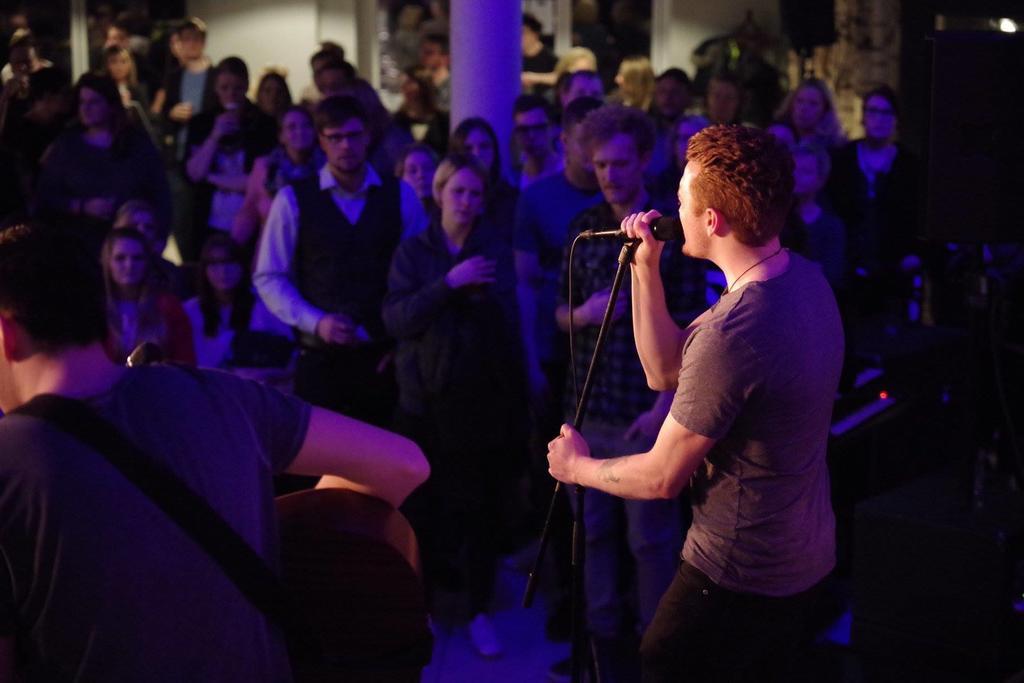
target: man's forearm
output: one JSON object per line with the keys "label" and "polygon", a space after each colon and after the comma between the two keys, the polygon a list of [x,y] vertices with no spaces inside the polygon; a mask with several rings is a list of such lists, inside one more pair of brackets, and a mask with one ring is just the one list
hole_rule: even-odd
{"label": "man's forearm", "polygon": [[313,408],[309,428],[299,453],[287,471],[294,474],[324,475],[317,487],[334,487],[350,489],[378,497],[398,507],[413,490],[427,479],[430,468],[420,448],[408,439],[387,431],[320,408]]}
{"label": "man's forearm", "polygon": [[577,473],[577,481],[586,488],[593,488],[622,498],[644,500],[658,499],[671,497],[667,480],[656,465],[650,452],[607,459],[587,459],[580,462],[580,469]]}
{"label": "man's forearm", "polygon": [[659,270],[634,265],[631,270],[632,288],[632,306],[634,333],[638,354],[650,386],[657,390],[662,391],[674,388],[681,360],[682,343],[685,339],[684,331],[677,326],[669,314]]}

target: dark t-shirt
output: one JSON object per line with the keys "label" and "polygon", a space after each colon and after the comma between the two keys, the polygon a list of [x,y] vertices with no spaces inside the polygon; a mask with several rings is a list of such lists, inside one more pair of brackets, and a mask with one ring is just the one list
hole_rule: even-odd
{"label": "dark t-shirt", "polygon": [[523,56],[523,71],[542,73],[546,73],[554,71],[557,63],[557,58],[546,46],[534,56]]}
{"label": "dark t-shirt", "polygon": [[[290,681],[287,655],[280,632],[242,595],[220,568],[146,497],[100,456],[41,420],[17,415],[0,419],[0,633],[15,636],[26,680],[65,681]],[[223,373],[158,366],[128,370],[112,389],[88,402],[146,453],[169,468],[209,503],[272,567],[277,565],[277,534],[271,476],[291,464],[305,438],[310,412],[309,405],[252,382]]]}
{"label": "dark t-shirt", "polygon": [[683,558],[728,590],[775,596],[791,595],[813,586],[833,568],[835,560],[834,524],[825,454],[833,404],[843,357],[843,333],[834,296],[818,266],[791,252],[788,271],[764,282],[752,282],[722,297],[684,345],[678,388],[670,413],[680,425],[717,441],[691,479],[693,522],[683,548]]}
{"label": "dark t-shirt", "polygon": [[570,222],[582,211],[602,202],[603,198],[599,190],[587,191],[572,185],[562,172],[533,183],[521,193],[516,208],[513,246],[517,250],[536,254],[542,271],[542,283],[536,302],[535,339],[541,361],[552,361],[565,353],[557,344],[559,336],[555,318],[559,278]]}
{"label": "dark t-shirt", "polygon": [[823,207],[819,215],[813,222],[805,224],[806,232],[806,256],[821,265],[824,274],[829,283],[834,287],[841,287],[846,271],[846,231],[841,219],[834,213]]}
{"label": "dark t-shirt", "polygon": [[[546,73],[553,72],[556,67],[558,59],[549,48],[544,47],[540,52],[531,57],[523,55],[522,70],[525,72]],[[536,94],[545,95],[551,90],[551,86],[537,85],[532,87],[532,92]]]}

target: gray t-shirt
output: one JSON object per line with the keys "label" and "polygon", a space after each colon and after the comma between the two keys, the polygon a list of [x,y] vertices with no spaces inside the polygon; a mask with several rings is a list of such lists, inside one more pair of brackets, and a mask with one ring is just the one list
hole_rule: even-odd
{"label": "gray t-shirt", "polygon": [[[0,634],[14,635],[24,658],[26,680],[67,681],[289,681],[291,677],[282,635],[234,586],[219,567],[145,496],[98,455],[42,420],[13,414],[0,421]],[[205,499],[272,567],[277,565],[277,532],[271,476],[291,464],[305,437],[311,410],[307,404],[257,384],[219,372],[156,366],[128,370],[110,391],[88,402],[151,457],[162,462]]]}
{"label": "gray t-shirt", "polygon": [[750,283],[722,297],[684,345],[678,388],[670,413],[681,426],[718,441],[690,479],[693,522],[683,548],[683,558],[728,590],[774,596],[792,595],[813,586],[833,568],[835,560],[835,522],[831,506],[826,450],[833,403],[843,359],[843,333],[835,299],[818,266],[791,252],[789,269],[773,279]]}

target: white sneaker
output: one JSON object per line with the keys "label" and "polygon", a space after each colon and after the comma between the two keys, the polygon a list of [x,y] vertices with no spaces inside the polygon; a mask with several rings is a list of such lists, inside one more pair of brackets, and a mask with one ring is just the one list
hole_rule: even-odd
{"label": "white sneaker", "polygon": [[489,658],[500,656],[502,652],[502,648],[491,620],[486,614],[480,613],[473,618],[469,625],[469,631],[470,639],[474,647],[481,656]]}

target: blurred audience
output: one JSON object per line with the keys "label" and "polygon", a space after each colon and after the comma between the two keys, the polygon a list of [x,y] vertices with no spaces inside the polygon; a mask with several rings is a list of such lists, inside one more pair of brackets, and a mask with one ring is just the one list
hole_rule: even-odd
{"label": "blurred audience", "polygon": [[257,158],[271,151],[277,143],[277,126],[274,120],[248,100],[249,78],[246,64],[239,57],[227,57],[217,65],[214,78],[217,103],[213,108],[195,117],[189,124],[188,139],[189,155],[185,166],[187,177],[196,187],[191,237],[184,243],[178,243],[183,259],[191,261],[198,259],[198,252],[211,230],[226,232],[230,231],[243,204],[249,175]]}
{"label": "blurred audience", "polygon": [[130,228],[138,231],[144,238],[152,259],[152,265],[161,288],[172,293],[181,300],[189,298],[193,293],[194,285],[187,270],[166,259],[163,255],[169,238],[169,225],[160,221],[154,207],[147,200],[133,199],[127,201],[120,206],[115,217],[113,225],[114,229]]}
{"label": "blurred audience", "polygon": [[[291,360],[293,345],[291,329],[272,315],[253,291],[242,251],[230,237],[219,233],[210,235],[200,254],[197,296],[184,302],[184,310],[190,322],[197,366],[226,369],[239,368],[264,370],[268,379],[281,375]],[[252,371],[246,375],[253,378]]]}
{"label": "blurred audience", "polygon": [[419,54],[419,66],[428,73],[434,90],[434,97],[438,108],[445,111],[450,111],[451,105],[451,90],[450,67],[449,40],[447,34],[437,33],[426,33],[422,39]]}
{"label": "blurred audience", "polygon": [[522,84],[525,92],[540,95],[547,95],[554,83],[542,83],[535,78],[537,74],[550,74],[555,71],[558,59],[542,40],[542,26],[539,20],[529,12],[524,12],[521,43],[522,57]]}
{"label": "blurred audience", "polygon": [[433,198],[432,184],[438,163],[438,157],[435,151],[429,146],[422,143],[413,143],[405,148],[400,155],[395,168],[394,175],[412,188],[423,205],[426,215],[432,216],[437,208]]}
{"label": "blurred audience", "polygon": [[513,138],[519,157],[517,166],[518,176],[517,185],[520,191],[539,180],[562,171],[562,158],[553,143],[553,132],[550,117],[550,107],[547,101],[539,95],[524,94],[519,96],[513,104]]}
{"label": "blurred audience", "polygon": [[921,247],[917,242],[918,210],[918,163],[911,153],[896,141],[899,107],[895,92],[885,85],[867,92],[863,99],[864,138],[848,143],[834,153],[828,197],[846,227],[847,234],[849,283],[855,308],[864,313],[898,310],[911,294],[915,277],[922,268]]}
{"label": "blurred audience", "polygon": [[395,124],[408,132],[415,141],[427,144],[439,155],[447,151],[450,122],[448,113],[440,109],[436,103],[434,89],[428,72],[417,68],[409,68],[402,73],[400,86],[402,101],[394,117]]}
{"label": "blurred audience", "polygon": [[231,235],[247,254],[252,254],[262,226],[268,215],[273,198],[282,187],[296,181],[315,176],[324,165],[326,158],[317,141],[312,115],[307,109],[299,105],[293,105],[286,110],[282,118],[278,139],[279,143],[268,155],[257,158],[248,177],[244,199],[234,219],[231,229]]}
{"label": "blurred audience", "polygon": [[793,211],[801,227],[803,247],[800,251],[810,259],[820,264],[827,279],[835,290],[842,289],[846,273],[846,232],[842,221],[827,203],[819,201],[819,194],[828,181],[831,165],[829,154],[824,147],[803,141],[793,149],[794,165],[794,191],[795,203]]}
{"label": "blurred audience", "polygon": [[107,76],[84,74],[75,87],[78,121],[55,140],[43,157],[36,190],[35,212],[52,222],[73,225],[88,231],[97,248],[110,226],[117,208],[129,199],[144,199],[152,203],[161,221],[170,222],[172,210],[170,192],[160,154],[147,135],[129,121],[116,84]]}
{"label": "blurred audience", "polygon": [[482,117],[471,117],[461,122],[453,131],[450,141],[450,153],[469,154],[486,170],[488,175],[487,192],[483,215],[483,221],[493,227],[506,242],[511,246],[515,208],[518,191],[505,179],[497,137],[492,126]]}
{"label": "blurred audience", "polygon": [[833,149],[845,144],[846,139],[837,115],[834,98],[830,87],[819,79],[811,78],[803,81],[785,97],[776,115],[776,120],[790,126],[795,133],[798,142],[808,141]]}
{"label": "blurred audience", "polygon": [[722,72],[712,76],[708,84],[705,106],[705,112],[707,117],[712,124],[734,124],[739,123],[743,102],[743,91],[740,81],[734,74],[727,72]]}
{"label": "blurred audience", "polygon": [[610,100],[624,105],[637,108],[646,113],[651,113],[655,92],[655,76],[649,58],[642,56],[631,56],[622,60],[614,80],[618,89],[609,96]]}
{"label": "blurred audience", "polygon": [[153,257],[144,238],[136,229],[120,228],[111,231],[103,243],[101,261],[106,289],[106,303],[109,333],[106,345],[108,354],[112,361],[123,364],[131,352],[141,343],[150,342],[157,344],[162,349],[165,359],[194,366],[195,358],[190,323],[177,297],[162,289],[152,264]]}
{"label": "blurred audience", "polygon": [[259,79],[255,95],[255,104],[263,113],[273,118],[279,125],[284,114],[293,104],[291,92],[284,74],[278,70],[268,68]]}
{"label": "blurred audience", "polygon": [[672,128],[668,137],[672,152],[671,163],[655,176],[651,184],[651,193],[661,206],[671,207],[677,199],[679,184],[687,162],[687,146],[690,138],[698,132],[711,124],[705,117],[697,115],[680,117]]}

